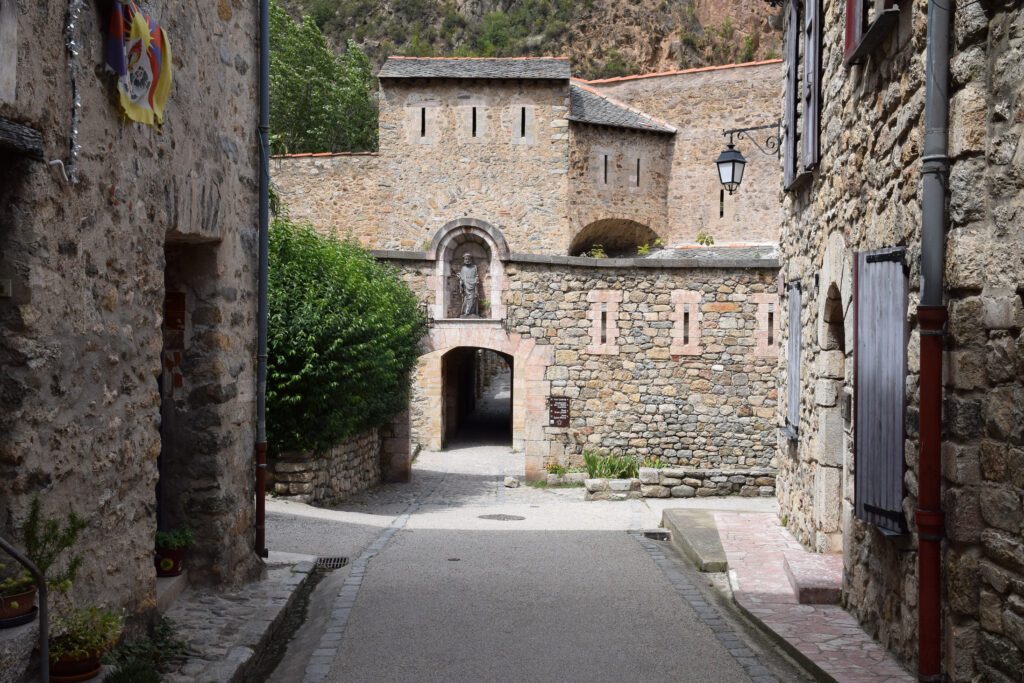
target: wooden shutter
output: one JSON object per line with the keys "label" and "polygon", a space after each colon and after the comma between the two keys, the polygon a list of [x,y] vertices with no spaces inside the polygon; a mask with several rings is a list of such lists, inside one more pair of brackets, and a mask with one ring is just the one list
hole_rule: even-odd
{"label": "wooden shutter", "polygon": [[797,105],[799,94],[798,62],[799,58],[799,9],[798,0],[790,0],[787,9],[785,46],[787,63],[784,120],[785,139],[783,152],[784,162],[784,187],[789,188],[796,179],[797,163]]}
{"label": "wooden shutter", "polygon": [[799,283],[791,283],[788,287],[788,334],[787,359],[787,431],[791,437],[795,437],[799,431],[800,416],[801,376],[801,348],[802,336],[801,313],[801,291]]}
{"label": "wooden shutter", "polygon": [[845,30],[844,63],[849,64],[854,57],[863,37],[866,14],[866,8],[868,0],[846,0],[845,13]]}
{"label": "wooden shutter", "polygon": [[822,46],[821,27],[822,15],[821,0],[805,0],[804,35],[804,51],[803,58],[804,66],[803,129],[802,133],[803,145],[803,169],[808,170],[816,167],[820,159],[820,113],[822,58],[821,59]]}
{"label": "wooden shutter", "polygon": [[858,252],[855,279],[855,504],[857,516],[888,532],[901,533],[906,529],[902,508],[903,497],[907,328],[906,319],[908,287],[903,247],[872,252]]}

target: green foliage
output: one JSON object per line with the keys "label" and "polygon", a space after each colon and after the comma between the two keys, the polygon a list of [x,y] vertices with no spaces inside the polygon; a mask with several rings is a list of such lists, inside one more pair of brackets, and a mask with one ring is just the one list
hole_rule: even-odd
{"label": "green foliage", "polygon": [[[377,132],[376,112],[372,99],[374,84],[369,60],[359,47],[350,40],[343,55],[336,56],[330,49],[313,16],[305,16],[300,23],[293,20],[277,0],[270,0],[270,42],[271,52],[270,99],[271,143],[275,153],[342,151],[361,151],[375,149]],[[327,16],[327,4],[316,4],[319,16]]]}
{"label": "green foliage", "polygon": [[738,59],[741,62],[750,62],[754,60],[758,45],[758,38],[757,34],[755,34],[744,38]]}
{"label": "green foliage", "polygon": [[659,458],[654,457],[650,457],[645,459],[640,463],[640,467],[649,468],[661,469],[665,467],[665,463]]}
{"label": "green foliage", "polygon": [[664,240],[663,240],[659,237],[654,239],[652,244],[655,248],[660,249],[664,248],[665,244]]}
{"label": "green foliage", "polygon": [[[76,543],[81,533],[89,525],[86,521],[72,512],[65,517],[63,523],[56,517],[48,517],[43,514],[40,498],[36,495],[31,502],[29,513],[21,528],[21,539],[25,549],[25,554],[47,578],[47,586],[65,593],[69,589],[82,563],[82,556],[72,555],[65,564],[62,571],[54,572],[53,568],[58,559]],[[27,571],[15,573],[13,565],[4,570],[5,579],[0,585],[0,594],[9,594],[18,592],[34,582]]]}
{"label": "green foliage", "polygon": [[624,58],[616,48],[612,48],[609,52],[607,57],[602,65],[593,70],[590,77],[595,79],[619,77],[639,73],[641,72],[640,66]]}
{"label": "green foliage", "polygon": [[85,658],[99,656],[111,649],[120,637],[123,625],[122,615],[95,607],[75,610],[67,614],[59,616],[54,620],[49,641],[50,660],[68,658]]}
{"label": "green foliage", "polygon": [[649,254],[651,250],[651,246],[647,243],[645,243],[640,245],[637,249],[637,256],[645,256]]}
{"label": "green foliage", "polygon": [[407,405],[411,381],[410,374],[418,357],[418,344],[425,331],[425,320],[413,293],[392,268],[382,265],[357,244],[319,235],[312,227],[280,218],[274,220],[270,233],[267,427],[269,444],[276,451],[325,450],[349,435],[386,424]]}
{"label": "green foliage", "polygon": [[608,455],[602,455],[588,451],[584,451],[583,456],[589,478],[632,478],[638,475],[638,463],[636,459],[630,456]]}
{"label": "green foliage", "polygon": [[107,681],[123,681],[127,683],[159,681],[159,672],[169,670],[171,664],[184,660],[190,653],[187,643],[178,637],[173,622],[160,616],[145,636],[125,641],[115,648],[104,658],[105,662],[116,667],[115,672]]}
{"label": "green foliage", "polygon": [[709,247],[715,245],[715,240],[711,234],[703,230],[702,230],[697,233],[696,240],[697,244]]}
{"label": "green foliage", "polygon": [[602,244],[594,244],[585,254],[591,258],[599,258],[603,259],[608,257],[606,253]]}
{"label": "green foliage", "polygon": [[561,464],[557,463],[550,463],[545,467],[548,473],[560,476],[566,474],[568,471],[567,467]]}
{"label": "green foliage", "polygon": [[155,547],[159,549],[172,550],[179,550],[191,547],[195,544],[195,536],[193,530],[186,526],[181,526],[168,531],[157,531],[155,538]]}

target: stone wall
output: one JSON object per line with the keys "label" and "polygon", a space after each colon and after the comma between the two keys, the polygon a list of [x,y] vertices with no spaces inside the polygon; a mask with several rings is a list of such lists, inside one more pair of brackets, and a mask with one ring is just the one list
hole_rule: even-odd
{"label": "stone wall", "polygon": [[[917,626],[916,531],[913,518],[917,483],[919,334],[916,315],[920,266],[920,175],[923,128],[926,2],[901,3],[897,30],[863,66],[842,66],[843,3],[825,2],[822,160],[806,186],[784,198],[783,278],[803,284],[800,433],[798,442],[780,441],[779,501],[790,530],[807,545],[844,549],[844,601],[872,634],[909,664],[915,659]],[[949,316],[946,345],[943,464],[946,535],[943,556],[944,673],[951,680],[1016,681],[1024,667],[1024,553],[1022,520],[1024,441],[1024,347],[1021,275],[1024,271],[1024,164],[1022,158],[1024,123],[1024,40],[1024,11],[1012,2],[984,2],[956,6],[951,72],[949,219],[945,274]],[[853,348],[851,267],[854,251],[905,244],[910,283],[904,510],[910,533],[890,538],[852,515],[854,461],[852,445]],[[794,324],[783,305],[783,348]],[[779,404],[780,418],[786,414],[785,399]]]}
{"label": "stone wall", "polygon": [[605,479],[588,479],[584,481],[586,500],[622,500],[634,498],[672,498],[717,497],[734,495],[744,497],[772,497],[775,493],[775,470],[768,468],[736,469],[702,469],[667,467],[663,468],[639,468],[639,477],[627,480]]}
{"label": "stone wall", "polygon": [[[636,245],[654,242],[648,233],[665,236],[667,228],[666,202],[671,164],[673,136],[575,123],[571,128],[570,167],[570,226],[574,248],[585,238],[585,244],[602,243],[610,254],[617,242]],[[606,155],[608,159],[607,183],[605,176],[604,159]],[[640,166],[639,183],[637,179],[637,160]]]}
{"label": "stone wall", "polygon": [[322,453],[290,453],[280,454],[272,458],[270,477],[274,493],[279,496],[293,498],[316,505],[333,505],[382,482],[381,460],[383,443],[379,430],[373,429],[349,438]]}
{"label": "stone wall", "polygon": [[[179,434],[182,451],[190,459],[166,512],[170,523],[190,522],[199,536],[189,572],[192,579],[231,582],[253,577],[261,566],[253,552],[253,443],[257,214],[256,7],[223,1],[218,12],[197,14],[193,5],[173,0],[153,9],[176,49],[174,85],[161,129],[127,123],[118,109],[114,78],[103,68],[108,7],[86,3],[77,24],[79,55],[77,65],[69,64],[65,46],[66,3],[17,4],[16,97],[0,96],[0,115],[41,131],[46,159],[67,159],[73,102],[70,84],[72,73],[82,101],[76,185],[66,182],[58,168],[5,153],[0,170],[0,280],[10,280],[11,296],[0,300],[0,533],[9,538],[37,493],[51,515],[73,510],[91,522],[80,543],[85,560],[72,595],[90,603],[137,611],[155,605],[155,574],[152,555],[156,518],[154,489],[161,446],[162,319],[167,285],[185,289],[185,328],[195,353],[182,356],[175,402],[190,415],[190,430]],[[176,243],[200,244],[202,272],[177,269],[190,282],[174,282],[170,267]]]}
{"label": "stone wall", "polygon": [[[727,142],[721,130],[774,123],[778,118],[780,91],[784,73],[779,60],[746,65],[697,69],[658,75],[617,78],[590,82],[590,86],[604,94],[670,123],[678,129],[674,142],[667,198],[668,225],[664,239],[671,246],[695,243],[695,236],[702,230],[712,234],[718,244],[777,241],[779,220],[778,196],[782,175],[775,158],[761,153],[748,141],[739,141],[736,146],[748,160],[741,189],[720,203],[721,186],[713,163]],[[762,147],[770,131],[754,133]]]}

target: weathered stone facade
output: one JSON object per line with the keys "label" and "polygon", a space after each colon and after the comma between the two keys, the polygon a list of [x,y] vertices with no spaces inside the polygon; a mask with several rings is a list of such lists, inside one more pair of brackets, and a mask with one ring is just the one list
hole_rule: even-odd
{"label": "weathered stone facade", "polygon": [[[863,65],[847,68],[842,65],[844,3],[824,2],[821,166],[795,191],[784,196],[783,279],[803,285],[801,320],[791,320],[782,305],[783,348],[797,323],[802,329],[801,371],[786,366],[784,375],[800,383],[799,439],[779,439],[779,500],[790,530],[807,545],[845,553],[844,601],[866,628],[907,663],[916,658],[917,610],[917,536],[913,513],[917,494],[920,331],[916,313],[920,275],[921,171],[927,3],[919,0],[900,4],[898,26]],[[1024,142],[1024,13],[1016,2],[961,3],[955,8],[951,73],[949,217],[945,273],[949,318],[946,341],[943,471],[946,530],[942,565],[944,674],[951,680],[1017,681],[1024,666],[1024,511],[1024,431],[1024,311],[1021,299],[1024,270]],[[905,245],[910,293],[907,317],[906,442],[903,510],[910,533],[890,537],[854,516],[854,364],[852,265],[855,251]],[[788,408],[784,399],[779,406],[781,422]]]}
{"label": "weathered stone facade", "polygon": [[316,505],[334,505],[381,482],[382,437],[378,430],[372,429],[347,439],[322,453],[285,453],[276,455],[272,458],[270,478],[276,495],[293,498]]}
{"label": "weathered stone facade", "polygon": [[191,554],[191,579],[232,583],[256,576],[261,566],[253,551],[253,474],[257,216],[256,7],[223,1],[220,12],[198,15],[190,4],[163,2],[154,16],[189,58],[174,62],[175,80],[163,127],[155,129],[126,122],[118,108],[113,76],[104,70],[106,12],[87,2],[76,23],[79,58],[71,64],[65,50],[67,5],[14,3],[17,26],[16,97],[0,92],[0,116],[40,131],[45,159],[67,160],[73,107],[72,78],[81,99],[76,184],[68,183],[58,166],[4,152],[0,178],[0,279],[11,286],[0,302],[0,533],[10,539],[36,493],[50,515],[74,511],[91,522],[78,547],[85,560],[72,594],[83,602],[140,612],[155,605],[154,535],[157,525],[158,458],[163,459],[163,514],[168,524],[189,523],[197,532],[198,544]]}

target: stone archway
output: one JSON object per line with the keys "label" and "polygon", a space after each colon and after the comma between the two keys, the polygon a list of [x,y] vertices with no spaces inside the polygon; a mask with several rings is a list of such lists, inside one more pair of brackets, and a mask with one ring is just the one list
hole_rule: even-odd
{"label": "stone archway", "polygon": [[605,253],[610,257],[631,257],[636,255],[639,247],[645,244],[651,247],[660,236],[648,226],[632,220],[621,218],[607,218],[592,222],[579,231],[572,240],[569,251],[571,256],[583,256],[596,245],[601,245]]}
{"label": "stone archway", "polygon": [[443,357],[449,352],[460,347],[487,349],[512,358],[512,449],[525,451],[527,479],[534,480],[543,477],[545,460],[552,450],[544,431],[547,421],[547,398],[550,393],[550,381],[544,377],[555,356],[551,345],[537,345],[534,340],[504,330],[500,323],[482,320],[477,321],[437,321],[431,329],[425,344],[428,351],[420,357],[414,380],[412,414],[413,441],[429,449],[438,450],[443,447],[445,429]]}
{"label": "stone archway", "polygon": [[504,264],[510,257],[508,246],[500,231],[485,221],[472,218],[461,218],[449,222],[436,233],[427,251],[427,257],[435,261],[435,272],[430,284],[434,293],[432,311],[432,318],[442,320],[457,318],[458,314],[453,304],[453,279],[452,266],[460,261],[463,255],[469,254],[476,265],[481,268],[483,288],[480,315],[481,319],[500,320],[506,315],[502,294],[506,287]]}

